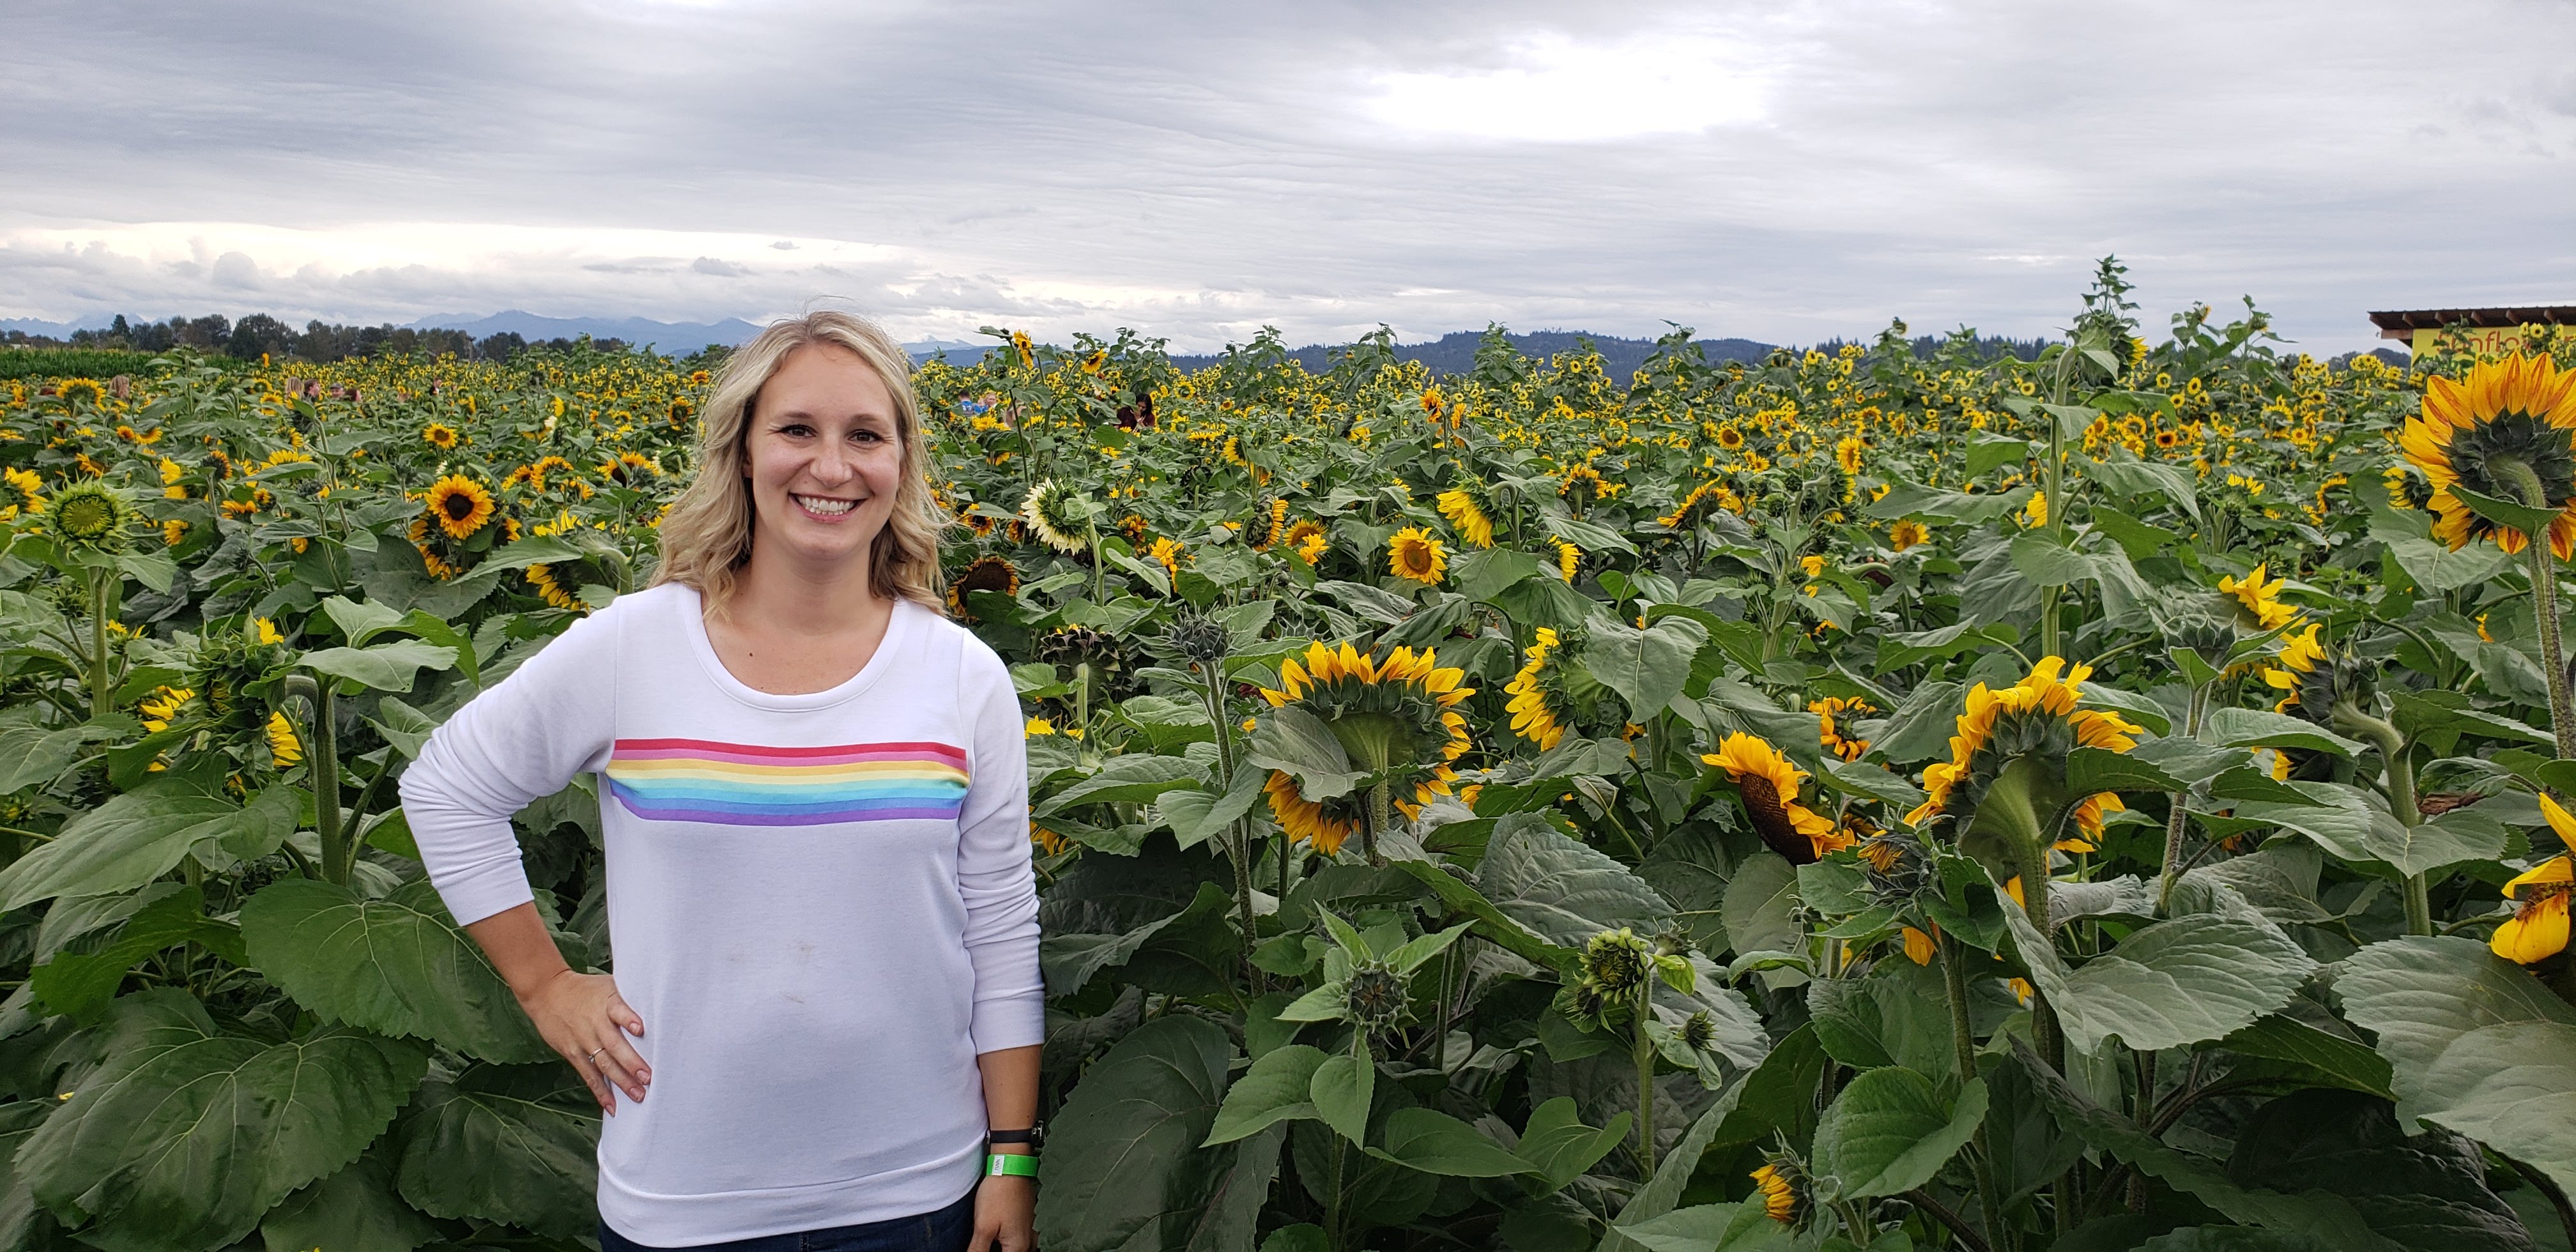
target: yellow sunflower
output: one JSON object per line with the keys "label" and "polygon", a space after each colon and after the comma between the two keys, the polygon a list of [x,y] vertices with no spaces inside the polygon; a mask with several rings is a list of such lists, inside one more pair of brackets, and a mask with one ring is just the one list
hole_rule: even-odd
{"label": "yellow sunflower", "polygon": [[2464,382],[2436,376],[2428,379],[2420,415],[2406,421],[2398,441],[2406,460],[2423,474],[2433,489],[2427,505],[2438,515],[2433,536],[2457,550],[2473,539],[2493,539],[2505,552],[2518,553],[2528,545],[2524,533],[2475,514],[2452,494],[2455,486],[2483,495],[2558,512],[2550,527],[2550,549],[2561,560],[2576,554],[2576,371],[2560,371],[2549,357],[2516,355],[2504,361],[2474,365]]}
{"label": "yellow sunflower", "polygon": [[1876,708],[1860,698],[1827,697],[1808,703],[1808,710],[1819,715],[1821,745],[1843,761],[1856,761],[1868,751],[1868,741],[1844,736],[1837,730],[1836,717],[1840,715],[1857,715],[1877,712]]}
{"label": "yellow sunflower", "polygon": [[302,747],[292,725],[282,712],[273,711],[265,726],[265,737],[271,751],[273,768],[284,769],[300,763],[303,759]]}
{"label": "yellow sunflower", "polygon": [[1302,656],[1282,662],[1279,688],[1263,688],[1259,694],[1274,710],[1295,706],[1323,722],[1356,768],[1379,781],[1370,788],[1319,802],[1303,796],[1292,775],[1275,770],[1266,787],[1272,812],[1293,840],[1313,843],[1329,855],[1361,824],[1373,790],[1383,787],[1383,798],[1410,820],[1436,796],[1449,794],[1456,774],[1450,765],[1470,747],[1464,716],[1454,709],[1475,691],[1461,685],[1463,670],[1439,667],[1433,649],[1417,654],[1401,646],[1380,662],[1346,642],[1335,649],[1317,640]]}
{"label": "yellow sunflower", "polygon": [[423,439],[432,446],[442,450],[452,450],[459,441],[458,431],[443,423],[433,421],[424,428],[422,434]]}
{"label": "yellow sunflower", "polygon": [[1853,840],[1831,821],[1807,808],[1796,799],[1808,774],[1790,763],[1777,749],[1759,736],[1738,732],[1725,736],[1715,754],[1702,755],[1703,763],[1723,769],[1739,789],[1747,813],[1765,844],[1795,865],[1813,863],[1829,852],[1852,845]]}
{"label": "yellow sunflower", "polygon": [[1020,585],[1019,575],[1015,565],[1005,558],[985,555],[970,563],[947,587],[947,599],[952,613],[971,618],[963,599],[966,592],[989,591],[1006,596],[1016,595]]}
{"label": "yellow sunflower", "polygon": [[1897,552],[1903,552],[1928,541],[1930,536],[1927,528],[1918,522],[1909,519],[1896,522],[1890,531],[1890,547]]}
{"label": "yellow sunflower", "polygon": [[2297,610],[2280,602],[2277,595],[2287,581],[2285,577],[2265,582],[2266,564],[2259,563],[2243,580],[2222,576],[2217,587],[2221,593],[2234,596],[2250,616],[2254,618],[2261,629],[2271,630],[2296,619]]}
{"label": "yellow sunflower", "polygon": [[2300,703],[2301,677],[2314,672],[2318,663],[2326,659],[2326,654],[2317,639],[2322,624],[2312,622],[2303,632],[2283,635],[2278,658],[2284,668],[2266,667],[2261,676],[2267,685],[2286,693],[2276,705],[2275,712],[2284,712]]}
{"label": "yellow sunflower", "polygon": [[1543,750],[1553,749],[1562,740],[1565,730],[1550,708],[1548,694],[1540,685],[1548,654],[1559,645],[1559,636],[1552,628],[1539,627],[1525,663],[1505,687],[1509,700],[1507,710],[1511,716],[1511,729]]}
{"label": "yellow sunflower", "polygon": [[143,715],[141,723],[147,732],[158,733],[168,730],[172,723],[181,720],[196,695],[193,689],[172,687],[165,685],[156,688],[155,692],[140,703],[139,710]]}
{"label": "yellow sunflower", "polygon": [[1478,548],[1491,548],[1495,537],[1493,523],[1473,495],[1462,487],[1438,493],[1435,501],[1438,512],[1450,521],[1464,539]]}
{"label": "yellow sunflower", "polygon": [[1428,586],[1440,583],[1444,577],[1447,564],[1445,550],[1439,540],[1420,527],[1407,527],[1397,531],[1390,541],[1389,558],[1389,573]]}
{"label": "yellow sunflower", "polygon": [[464,476],[451,474],[435,482],[427,495],[428,514],[449,537],[461,540],[471,537],[489,521],[494,511],[493,497],[482,485]]}
{"label": "yellow sunflower", "polygon": [[67,404],[77,401],[84,401],[93,406],[104,404],[106,397],[106,388],[96,380],[85,377],[72,377],[55,383],[55,394]]}
{"label": "yellow sunflower", "polygon": [[1580,568],[1582,554],[1579,548],[1574,544],[1560,540],[1555,540],[1558,551],[1558,567],[1561,579],[1569,585],[1573,583]]}
{"label": "yellow sunflower", "polygon": [[[2061,657],[2044,657],[2019,684],[1996,691],[1981,682],[1969,695],[1950,740],[1951,760],[1926,767],[1922,780],[1929,797],[1905,817],[1909,825],[1952,819],[1955,839],[1994,832],[2020,837],[2033,837],[2050,814],[2039,814],[2032,788],[2045,782],[2031,775],[2054,770],[2061,784],[2065,754],[2077,746],[2128,752],[2141,728],[2111,713],[2078,708],[2082,681],[2090,676],[2090,666],[2068,666]],[[2090,852],[2105,815],[2125,807],[2114,793],[2102,792],[2074,800],[2072,818],[2078,833],[2057,840],[2056,848]]]}

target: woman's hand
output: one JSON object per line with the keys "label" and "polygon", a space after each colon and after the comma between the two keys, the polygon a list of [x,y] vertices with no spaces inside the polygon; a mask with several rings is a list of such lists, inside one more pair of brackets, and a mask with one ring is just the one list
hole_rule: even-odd
{"label": "woman's hand", "polygon": [[644,1036],[644,1023],[619,995],[612,975],[582,974],[565,967],[518,995],[519,1002],[548,1045],[562,1055],[581,1076],[606,1115],[614,1116],[615,1104],[609,1087],[612,1083],[632,1101],[643,1101],[650,1078],[649,1068],[627,1040]]}
{"label": "woman's hand", "polygon": [[489,958],[547,1044],[570,1062],[607,1115],[615,1115],[610,1083],[623,1090],[631,1101],[641,1102],[650,1079],[649,1069],[627,1041],[629,1035],[639,1039],[646,1033],[640,1017],[620,998],[612,976],[580,974],[567,966],[533,903],[524,903],[465,926]]}
{"label": "woman's hand", "polygon": [[[980,1181],[974,1203],[974,1229],[967,1246],[968,1252],[1027,1252],[1034,1247],[1035,1178],[1015,1175],[987,1176]],[[990,1150],[997,1153],[1010,1150],[1008,1145],[994,1145]]]}

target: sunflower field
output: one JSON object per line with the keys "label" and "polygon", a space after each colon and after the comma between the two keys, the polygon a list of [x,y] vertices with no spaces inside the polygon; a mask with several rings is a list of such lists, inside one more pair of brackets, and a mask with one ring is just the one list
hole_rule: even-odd
{"label": "sunflower field", "polygon": [[[1051,347],[1004,331],[982,361],[917,372],[949,544],[949,607],[1008,660],[1025,703],[1049,1013],[1038,1231],[1047,1252],[2010,1250],[2563,1250],[2576,1220],[2576,977],[2568,956],[2576,753],[2559,583],[2576,545],[2576,340],[2501,358],[2325,363],[2197,306],[2150,336],[2108,263],[2065,331],[2029,361],[1907,339],[1717,365],[1678,333],[1626,380],[1585,352],[1531,360],[1494,333],[1471,371],[1435,378],[1372,335],[1311,372],[1268,333],[1193,371],[1132,334]],[[713,361],[581,352],[222,369],[178,352],[129,377],[20,377],[0,398],[0,1243],[121,1252],[587,1247],[596,1111],[426,884],[392,784],[439,720],[654,568],[656,522],[688,474]],[[608,971],[597,797],[587,778],[518,815],[527,869],[570,961]]]}

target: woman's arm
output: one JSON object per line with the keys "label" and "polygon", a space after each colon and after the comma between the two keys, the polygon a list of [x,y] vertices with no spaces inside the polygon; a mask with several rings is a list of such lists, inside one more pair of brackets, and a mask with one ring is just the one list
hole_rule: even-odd
{"label": "woman's arm", "polygon": [[[619,996],[612,976],[578,973],[565,962],[532,901],[476,921],[465,928],[490,959],[548,1045],[574,1066],[607,1116],[616,1114],[609,1086],[613,1082],[632,1101],[643,1101],[650,1079],[649,1068],[626,1039],[645,1035],[642,1020]],[[1032,1059],[1028,1081],[1030,1110],[1035,1113],[1036,1067]]]}
{"label": "woman's arm", "polygon": [[576,625],[458,711],[434,733],[399,781],[404,812],[429,874],[449,911],[483,949],[548,1043],[573,1065],[605,1109],[613,1112],[612,1082],[641,1100],[646,1071],[625,1036],[642,1036],[642,1022],[617,996],[611,978],[573,972],[558,953],[533,901],[511,817],[534,799],[561,790],[575,774],[597,767],[614,735],[614,693],[610,679],[618,630],[612,610]]}
{"label": "woman's arm", "polygon": [[[978,1054],[989,1130],[1029,1129],[1036,1123],[1043,1045],[1031,1045]],[[1023,1252],[1034,1245],[1035,1178],[1026,1176],[988,1174],[979,1185],[975,1206],[976,1227],[968,1245],[969,1252],[985,1252],[997,1243],[1002,1252]],[[990,1144],[987,1150],[994,1154],[1024,1154],[1033,1151],[1028,1144]]]}

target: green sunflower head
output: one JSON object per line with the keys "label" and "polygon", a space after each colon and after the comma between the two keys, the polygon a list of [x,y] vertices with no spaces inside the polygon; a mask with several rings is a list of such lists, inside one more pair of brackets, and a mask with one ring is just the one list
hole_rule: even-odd
{"label": "green sunflower head", "polygon": [[122,494],[96,480],[87,480],[65,488],[56,494],[50,504],[53,531],[64,545],[81,552],[112,554],[125,551],[132,543],[134,529],[140,519],[139,511]]}

